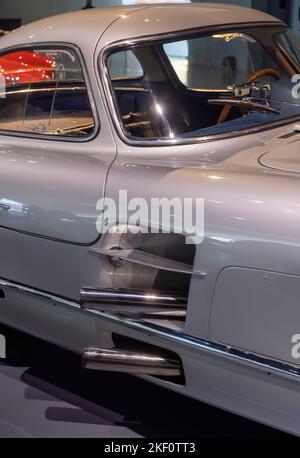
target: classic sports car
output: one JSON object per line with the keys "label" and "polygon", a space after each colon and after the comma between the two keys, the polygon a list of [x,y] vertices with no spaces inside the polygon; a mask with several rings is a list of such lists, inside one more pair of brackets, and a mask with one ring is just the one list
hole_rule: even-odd
{"label": "classic sports car", "polygon": [[[47,81],[35,80],[34,75],[13,85],[7,81],[0,100],[0,321],[81,354],[85,368],[133,373],[159,385],[300,436],[300,416],[300,196],[299,191],[300,155],[300,107],[299,100],[300,44],[284,23],[266,14],[253,10],[218,4],[188,4],[137,5],[84,11],[45,19],[26,26],[0,39],[1,59],[9,60],[12,53],[37,53],[55,61],[60,67],[60,73]],[[179,225],[182,214],[192,213],[191,225]],[[159,212],[150,212],[153,202],[159,203]]]}

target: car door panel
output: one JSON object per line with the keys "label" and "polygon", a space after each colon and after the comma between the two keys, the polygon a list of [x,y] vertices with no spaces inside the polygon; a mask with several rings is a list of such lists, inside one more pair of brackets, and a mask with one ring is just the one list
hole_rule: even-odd
{"label": "car door panel", "polygon": [[23,139],[17,142],[7,137],[2,137],[0,144],[0,226],[6,228],[44,237],[80,244],[89,244],[94,242],[99,235],[96,230],[96,202],[103,194],[103,188],[108,168],[114,157],[114,150],[107,154],[101,152],[99,142],[93,142],[81,144],[65,142],[42,141],[38,139]]}

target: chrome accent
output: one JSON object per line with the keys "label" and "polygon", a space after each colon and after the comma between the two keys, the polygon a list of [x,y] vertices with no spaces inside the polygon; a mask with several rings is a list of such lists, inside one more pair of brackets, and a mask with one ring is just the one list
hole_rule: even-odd
{"label": "chrome accent", "polygon": [[[141,92],[145,92],[149,93],[150,91],[150,90],[145,88],[139,87],[128,87],[122,86],[118,87],[114,86],[114,90],[117,91],[124,91]],[[114,77],[113,79],[112,77],[112,81],[115,81]]]}
{"label": "chrome accent", "polygon": [[225,99],[211,99],[206,102],[210,105],[220,105],[236,107],[242,109],[246,109],[251,110],[251,109],[264,112],[269,112],[275,114],[280,114],[280,111],[269,106],[256,103],[250,100],[245,100]]}
{"label": "chrome accent", "polygon": [[122,372],[134,374],[140,374],[156,376],[178,376],[182,375],[182,367],[179,359],[171,359],[164,350],[158,351],[157,354],[153,353],[147,353],[135,351],[130,351],[116,348],[112,349],[105,349],[90,347],[88,347],[83,350],[82,358],[83,366],[88,369],[116,372]]}
{"label": "chrome accent", "polygon": [[[14,91],[8,91],[0,92],[0,96],[4,96],[18,94],[29,94],[33,93],[50,92],[60,92],[73,90],[74,91],[82,91],[82,92],[87,90],[86,87],[74,86],[75,87],[61,88],[54,87],[50,88],[42,88],[34,89],[30,88],[26,89],[21,89]],[[55,82],[56,81],[51,81],[47,83],[49,84],[48,85]]]}
{"label": "chrome accent", "polygon": [[163,257],[135,249],[124,249],[120,248],[108,249],[104,247],[98,248],[89,248],[90,252],[103,255],[108,256],[115,259],[118,259],[132,263],[138,264],[162,270],[198,276],[202,278],[206,277],[206,273],[202,271],[193,270],[193,266],[182,262],[176,261]]}
{"label": "chrome accent", "polygon": [[300,69],[300,67],[299,65],[288,52],[282,44],[281,44],[277,38],[275,42],[277,47],[284,56],[289,62],[291,66],[293,66],[296,71],[296,73],[299,73]]}
{"label": "chrome accent", "polygon": [[1,203],[0,204],[0,209],[6,210],[10,210],[11,206],[9,204]]}
{"label": "chrome accent", "polygon": [[125,39],[120,41],[113,42],[101,49],[98,56],[98,65],[100,76],[99,80],[103,87],[109,110],[113,123],[120,138],[124,143],[133,146],[159,146],[184,145],[202,143],[233,138],[237,136],[244,136],[261,132],[290,124],[300,120],[299,115],[279,121],[275,121],[259,126],[254,126],[247,129],[243,129],[217,135],[202,136],[191,138],[155,138],[151,140],[146,140],[133,137],[126,131],[118,114],[118,109],[115,100],[113,88],[111,84],[108,70],[106,64],[106,60],[110,52],[134,47],[144,43],[154,42],[158,42],[162,40],[174,39],[199,33],[211,32],[215,30],[222,30],[231,29],[235,27],[248,29],[255,26],[277,27],[279,30],[287,27],[278,21],[273,22],[260,22],[241,24],[234,24],[219,26],[202,27],[190,30],[178,31],[171,33],[138,37],[129,41]]}
{"label": "chrome accent", "polygon": [[187,86],[187,89],[190,91],[194,92],[211,93],[232,93],[232,90],[227,89],[227,88],[222,89],[200,88],[194,88]]}
{"label": "chrome accent", "polygon": [[125,314],[131,316],[151,316],[159,318],[171,317],[174,318],[176,317],[181,318],[186,316],[187,298],[185,295],[177,295],[158,292],[123,289],[104,289],[92,287],[81,288],[80,295],[80,304],[82,309],[89,310],[94,310],[106,312],[114,312],[120,314]]}
{"label": "chrome accent", "polygon": [[0,279],[0,287],[4,289],[23,294],[32,296],[39,297],[48,301],[53,305],[57,304],[75,308],[80,310],[80,304],[73,301],[56,296],[52,294],[37,290],[33,288],[16,283],[8,281],[4,279]]}
{"label": "chrome accent", "polygon": [[[165,339],[166,343],[177,343],[193,350],[200,350],[205,352],[209,355],[214,356],[245,364],[254,368],[269,372],[286,377],[292,380],[300,380],[300,366],[273,359],[257,354],[203,339],[195,337],[155,324],[130,318],[125,318],[119,315],[115,314],[94,311],[84,312],[90,314],[111,324],[115,324],[123,327],[125,333],[127,329],[134,331],[139,332],[141,340],[145,334],[152,337],[157,337]],[[34,297],[44,299],[57,305],[71,307],[76,311],[80,311],[80,305],[74,301],[69,300],[22,285],[4,279],[0,279],[0,288],[7,289],[19,293],[30,295]]]}

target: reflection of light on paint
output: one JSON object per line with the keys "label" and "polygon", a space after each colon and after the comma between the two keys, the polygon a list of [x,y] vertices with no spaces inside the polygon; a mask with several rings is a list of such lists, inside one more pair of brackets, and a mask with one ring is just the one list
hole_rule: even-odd
{"label": "reflection of light on paint", "polygon": [[287,215],[293,215],[298,213],[294,210],[288,209],[286,209],[282,212]]}
{"label": "reflection of light on paint", "polygon": [[247,221],[247,219],[239,216],[232,216],[232,218],[238,221]]}
{"label": "reflection of light on paint", "polygon": [[[60,221],[62,222],[71,223],[75,223],[75,221],[70,219],[65,218],[61,218]],[[84,214],[83,216],[85,216]]]}
{"label": "reflection of light on paint", "polygon": [[215,237],[210,237],[211,239],[212,240],[224,243],[233,243],[234,241],[234,239],[231,239],[223,237],[213,236]]}
{"label": "reflection of light on paint", "polygon": [[10,209],[9,210],[10,214],[12,212],[20,214],[22,214],[26,213],[27,209],[25,205],[19,202],[14,201],[9,199],[3,198],[1,200],[0,198],[0,203],[5,205],[9,205]]}
{"label": "reflection of light on paint", "polygon": [[207,177],[213,180],[222,180],[225,178],[219,175],[210,175]]}

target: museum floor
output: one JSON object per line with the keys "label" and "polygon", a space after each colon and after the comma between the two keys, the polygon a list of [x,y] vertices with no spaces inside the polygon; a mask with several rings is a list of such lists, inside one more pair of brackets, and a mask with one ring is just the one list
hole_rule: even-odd
{"label": "museum floor", "polygon": [[0,437],[78,437],[133,438],[137,437],[158,438],[222,438],[226,437],[243,438],[283,438],[288,436],[274,430],[160,388],[131,376],[87,371],[81,368],[80,357],[1,325],[0,332],[7,337],[7,359],[0,366]]}

